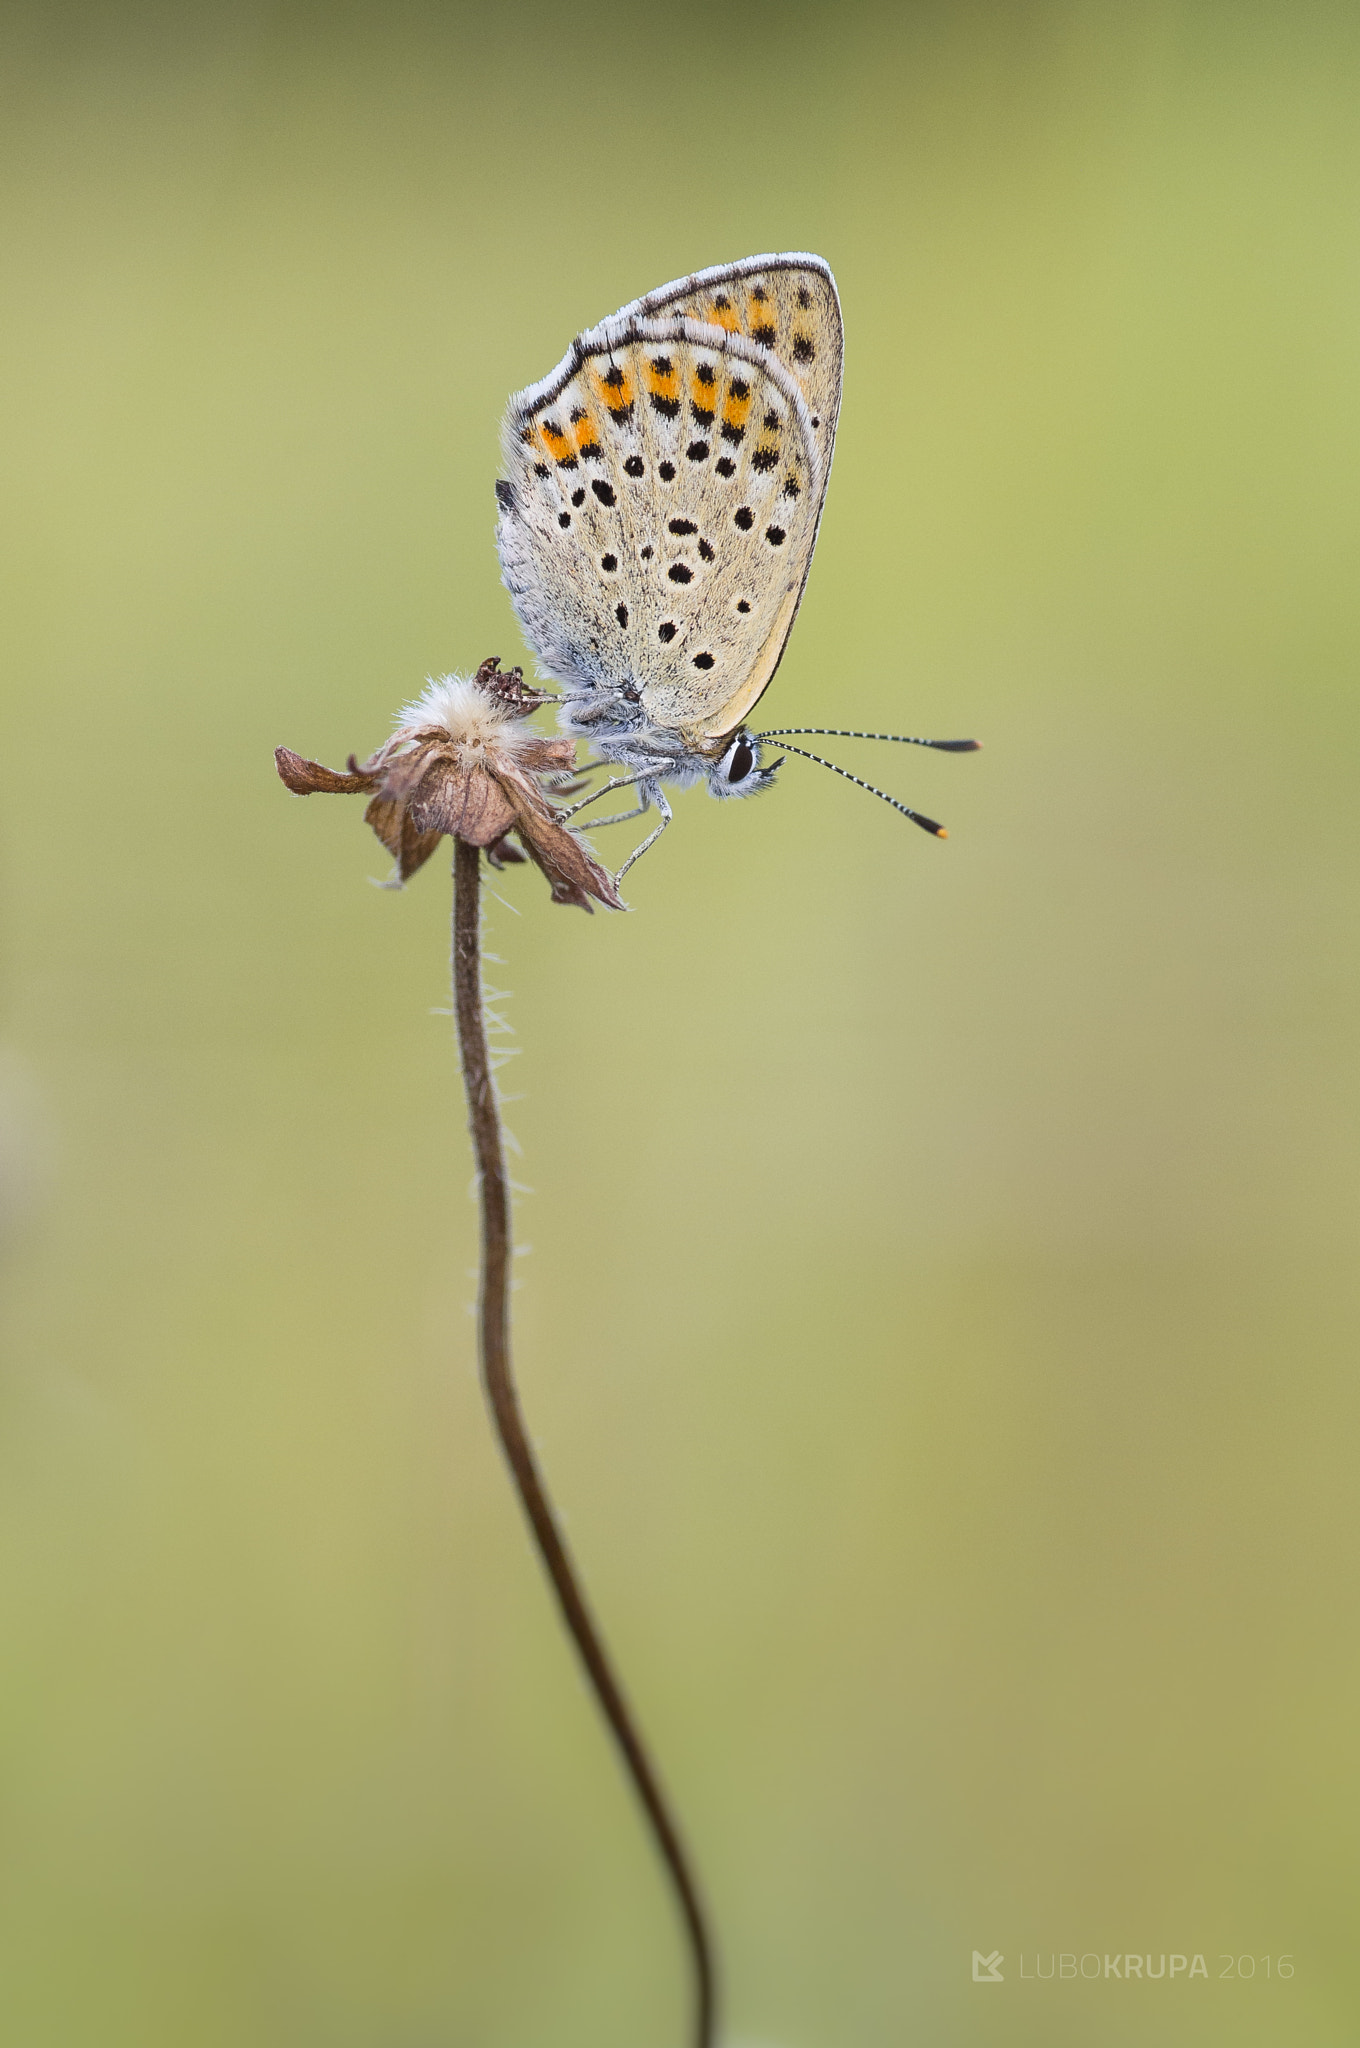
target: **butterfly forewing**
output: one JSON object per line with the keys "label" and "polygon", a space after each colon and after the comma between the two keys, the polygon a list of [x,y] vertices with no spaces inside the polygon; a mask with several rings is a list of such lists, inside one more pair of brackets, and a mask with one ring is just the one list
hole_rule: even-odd
{"label": "butterfly forewing", "polygon": [[637,302],[637,309],[655,313],[682,309],[694,317],[749,337],[772,351],[796,379],[806,399],[825,472],[829,471],[841,393],[843,344],[839,303],[830,270],[820,260],[807,254],[760,257],[702,273],[661,288]]}
{"label": "butterfly forewing", "polygon": [[[511,401],[505,436],[509,476],[501,489],[499,541],[504,575],[528,637],[549,670],[564,682],[636,690],[653,723],[684,733],[702,747],[739,724],[774,672],[796,610],[811,558],[830,459],[839,394],[840,324],[831,278],[804,259],[766,259],[668,286],[584,335],[553,376]],[[763,336],[769,329],[793,359],[787,362]]]}

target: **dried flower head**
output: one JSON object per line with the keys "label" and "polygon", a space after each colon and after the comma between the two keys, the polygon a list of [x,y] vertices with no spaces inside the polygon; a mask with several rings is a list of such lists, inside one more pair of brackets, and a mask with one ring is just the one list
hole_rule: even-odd
{"label": "dried flower head", "polygon": [[574,767],[574,743],[569,739],[548,739],[522,723],[548,698],[524,683],[520,668],[501,673],[497,657],[490,657],[471,679],[453,675],[431,681],[419,699],[405,708],[394,736],[362,765],[351,754],[346,772],[334,771],[280,747],[275,753],[279,775],[293,793],[364,793],[371,797],[364,817],[397,861],[395,881],[402,884],[429,859],[441,837],[448,835],[484,849],[495,867],[526,858],[507,836],[513,832],[550,882],[554,901],[592,908],[592,899],[613,908],[624,908],[613,879],[562,820],[548,793],[547,780],[561,781]]}

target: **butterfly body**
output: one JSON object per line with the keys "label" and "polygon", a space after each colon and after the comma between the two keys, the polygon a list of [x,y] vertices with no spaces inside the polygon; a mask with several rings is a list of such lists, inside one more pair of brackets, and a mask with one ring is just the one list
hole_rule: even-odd
{"label": "butterfly body", "polygon": [[717,796],[750,795],[773,781],[744,722],[776,671],[806,583],[830,468],[841,389],[842,329],[834,280],[821,258],[790,254],[753,258],[676,281],[642,298],[579,337],[551,375],[511,399],[503,431],[507,476],[498,483],[498,544],[504,581],[542,666],[563,688],[561,722],[637,784],[640,808],[670,813],[659,786],[704,780]]}

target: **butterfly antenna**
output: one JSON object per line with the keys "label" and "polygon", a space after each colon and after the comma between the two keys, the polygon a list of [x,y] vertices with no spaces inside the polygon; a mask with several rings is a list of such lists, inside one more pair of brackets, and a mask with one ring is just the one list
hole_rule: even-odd
{"label": "butterfly antenna", "polygon": [[978,750],[982,743],[975,739],[938,740],[909,736],[823,728],[788,728],[754,735],[760,740],[789,736],[833,736],[916,745],[939,750],[959,753]]}
{"label": "butterfly antenna", "polygon": [[948,836],[946,829],[928,817],[915,811],[875,786],[869,784],[842,767],[804,749],[788,748],[788,752],[799,755],[841,776],[887,803],[933,836],[944,838]]}

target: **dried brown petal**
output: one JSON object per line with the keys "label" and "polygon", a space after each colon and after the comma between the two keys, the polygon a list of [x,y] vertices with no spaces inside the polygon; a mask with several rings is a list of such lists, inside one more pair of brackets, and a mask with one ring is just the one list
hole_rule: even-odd
{"label": "dried brown petal", "polygon": [[[382,750],[369,765],[377,770],[377,785],[384,797],[401,804],[409,801],[427,773],[437,749],[427,736],[421,734],[417,744],[397,747],[392,751]],[[444,749],[448,748],[447,735],[443,735]],[[397,735],[398,742],[405,736]]]}
{"label": "dried brown petal", "polygon": [[625,909],[611,875],[590,856],[580,838],[535,806],[525,806],[519,812],[517,829],[529,853],[550,882],[554,902],[576,905],[590,911],[592,898],[610,908]]}
{"label": "dried brown petal", "polygon": [[364,819],[395,859],[400,856],[403,807],[387,798],[374,797],[365,810]]}
{"label": "dried brown petal", "polygon": [[516,820],[516,810],[498,781],[484,766],[463,767],[448,758],[433,761],[409,802],[409,815],[418,830],[449,834],[478,846],[487,846],[500,839]]}
{"label": "dried brown petal", "polygon": [[520,743],[516,750],[515,759],[520,766],[535,772],[570,770],[575,767],[575,742],[568,738],[554,739],[535,737],[528,744]]}
{"label": "dried brown petal", "polygon": [[351,771],[347,773],[330,770],[321,764],[302,757],[288,749],[280,747],[275,750],[276,771],[290,790],[299,795],[315,793],[357,793],[374,789],[377,777],[365,770],[355,767],[351,756]]}
{"label": "dried brown petal", "polygon": [[491,867],[498,870],[508,865],[525,864],[529,858],[518,844],[507,835],[485,848],[486,859]]}
{"label": "dried brown petal", "polygon": [[398,803],[377,795],[365,810],[365,820],[396,860],[399,880],[404,883],[432,856],[443,834],[439,831],[421,832],[417,830],[407,809]]}

